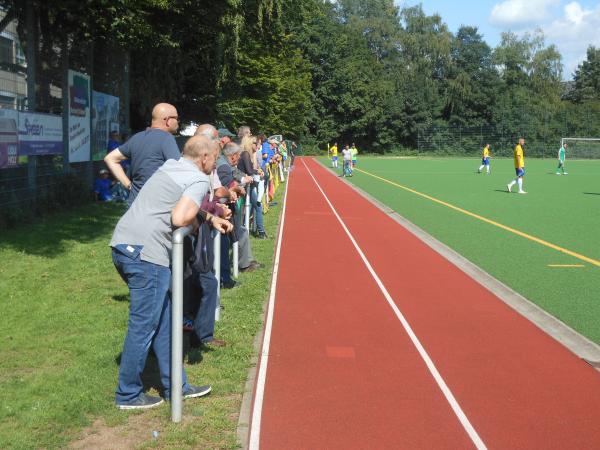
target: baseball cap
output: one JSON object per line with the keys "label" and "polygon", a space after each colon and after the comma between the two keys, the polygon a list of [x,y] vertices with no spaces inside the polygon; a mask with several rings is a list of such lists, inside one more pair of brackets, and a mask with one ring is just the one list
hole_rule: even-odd
{"label": "baseball cap", "polygon": [[227,129],[225,128],[219,128],[218,130],[218,134],[219,138],[226,137],[224,136],[230,137],[234,137],[235,135]]}

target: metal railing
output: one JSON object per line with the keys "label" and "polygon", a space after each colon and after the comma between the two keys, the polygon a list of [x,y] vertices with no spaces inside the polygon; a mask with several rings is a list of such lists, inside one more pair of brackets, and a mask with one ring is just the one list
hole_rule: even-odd
{"label": "metal railing", "polygon": [[[192,231],[192,225],[175,230],[172,237],[172,288],[171,325],[172,329],[171,358],[171,412],[172,422],[179,423],[182,419],[183,382],[182,377],[183,367],[183,275],[185,267],[183,255],[183,246],[184,240]],[[220,319],[220,245],[221,234],[214,229],[214,271],[218,282],[217,295],[217,302],[215,312],[215,321]]]}

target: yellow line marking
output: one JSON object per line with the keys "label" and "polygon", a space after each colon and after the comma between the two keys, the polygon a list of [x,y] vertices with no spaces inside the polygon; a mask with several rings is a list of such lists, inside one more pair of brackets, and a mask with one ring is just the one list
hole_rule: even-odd
{"label": "yellow line marking", "polygon": [[354,170],[360,172],[407,191],[464,214],[489,224],[505,230],[522,237],[552,249],[563,253],[596,266],[600,268],[600,261],[594,259],[567,249],[554,244],[497,222],[464,209],[438,199],[410,188],[378,176],[362,169],[355,168]]}
{"label": "yellow line marking", "polygon": [[585,267],[585,265],[579,264],[548,264],[548,267],[557,268],[581,268]]}

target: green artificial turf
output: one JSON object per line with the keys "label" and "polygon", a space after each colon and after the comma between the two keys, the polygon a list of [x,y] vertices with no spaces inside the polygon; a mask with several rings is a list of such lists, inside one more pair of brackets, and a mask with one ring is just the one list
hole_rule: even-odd
{"label": "green artificial turf", "polygon": [[[567,161],[568,175],[555,176],[556,161],[552,159],[538,160],[526,158],[525,195],[507,194],[506,185],[514,176],[513,159],[492,159],[492,175],[477,174],[481,159],[361,157],[356,167],[399,184],[600,262],[600,161]],[[597,298],[600,287],[600,267],[532,241],[377,179],[357,170],[349,180],[492,275],[596,343],[600,343],[600,303]],[[551,264],[584,264],[584,268],[550,268]],[[324,157],[322,163],[329,164]]]}

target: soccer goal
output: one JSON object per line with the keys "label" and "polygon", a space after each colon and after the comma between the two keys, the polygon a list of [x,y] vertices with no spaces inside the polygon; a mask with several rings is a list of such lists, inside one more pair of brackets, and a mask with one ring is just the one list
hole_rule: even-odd
{"label": "soccer goal", "polygon": [[565,142],[568,145],[566,154],[568,159],[600,159],[600,138],[582,138],[566,137],[561,139],[561,146],[564,146]]}

